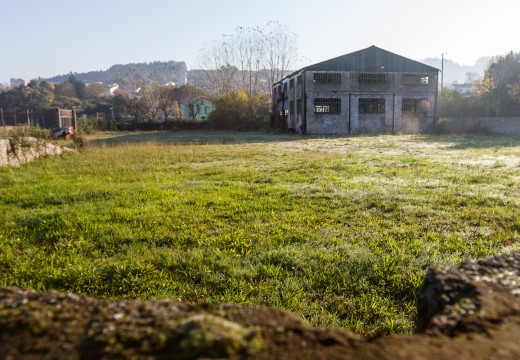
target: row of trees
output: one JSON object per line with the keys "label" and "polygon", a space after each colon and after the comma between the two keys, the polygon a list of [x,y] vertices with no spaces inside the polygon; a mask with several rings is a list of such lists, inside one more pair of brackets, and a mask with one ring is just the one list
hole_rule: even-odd
{"label": "row of trees", "polygon": [[455,90],[443,89],[440,95],[438,105],[438,115],[442,117],[446,116],[455,117],[468,117],[491,116],[495,117],[504,116],[520,116],[520,53],[515,53],[511,52],[505,55],[498,56],[492,59],[485,71],[484,77],[482,81],[475,81],[473,84],[477,92],[468,96],[464,96]]}
{"label": "row of trees", "polygon": [[257,27],[242,27],[236,28],[234,34],[224,35],[201,51],[200,59],[204,80],[204,86],[216,100],[216,109],[210,116],[210,121],[213,126],[220,128],[243,130],[265,128],[269,127],[271,111],[271,96],[272,86],[290,72],[295,67],[297,60],[297,36],[286,26],[278,22],[268,22],[263,28]]}

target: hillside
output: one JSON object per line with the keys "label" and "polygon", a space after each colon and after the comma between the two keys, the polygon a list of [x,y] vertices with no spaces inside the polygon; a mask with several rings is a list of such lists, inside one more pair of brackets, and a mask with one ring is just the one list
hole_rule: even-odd
{"label": "hillside", "polygon": [[132,63],[123,65],[119,64],[111,66],[109,69],[105,70],[92,71],[84,73],[72,73],[60,75],[45,79],[51,82],[59,83],[67,81],[70,75],[74,75],[79,80],[85,83],[103,82],[107,84],[116,83],[123,87],[136,88],[144,83],[153,84],[162,84],[173,81],[177,84],[184,84],[186,79],[187,69],[185,62],[170,61],[166,62],[155,61],[148,63]]}

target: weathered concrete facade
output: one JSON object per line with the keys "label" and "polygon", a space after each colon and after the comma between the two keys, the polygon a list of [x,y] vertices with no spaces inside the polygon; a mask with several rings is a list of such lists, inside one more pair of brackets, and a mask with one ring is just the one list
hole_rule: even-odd
{"label": "weathered concrete facade", "polygon": [[434,123],[438,81],[438,69],[420,63],[372,46],[363,50],[303,68],[283,79],[273,87],[273,107],[278,117],[288,128],[300,133],[317,134],[379,134],[402,133],[430,133],[434,131]]}

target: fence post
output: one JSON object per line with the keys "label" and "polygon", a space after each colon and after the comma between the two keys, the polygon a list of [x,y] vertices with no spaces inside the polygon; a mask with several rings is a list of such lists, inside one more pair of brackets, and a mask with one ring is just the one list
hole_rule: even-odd
{"label": "fence post", "polygon": [[0,108],[0,116],[3,128],[4,127],[5,127],[4,117],[3,108]]}
{"label": "fence post", "polygon": [[30,127],[31,127],[30,114],[29,109],[26,109],[27,122],[27,126]]}

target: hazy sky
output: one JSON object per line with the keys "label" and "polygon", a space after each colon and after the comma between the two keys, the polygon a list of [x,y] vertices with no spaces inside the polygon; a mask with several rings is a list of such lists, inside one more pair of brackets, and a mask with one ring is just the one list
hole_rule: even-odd
{"label": "hazy sky", "polygon": [[181,1],[175,0],[0,0],[0,22],[2,30],[0,53],[0,82],[7,82],[12,76],[27,80],[74,72],[105,70],[113,64],[172,60],[185,61],[189,69],[199,67],[197,58],[205,44],[233,32],[236,27],[263,26],[270,20],[276,20],[288,26],[299,36],[298,47],[303,66],[374,45],[398,54],[418,60],[446,53],[445,57],[461,64],[473,65],[479,57],[520,51],[520,0],[394,0],[390,1],[374,0],[194,0]]}

